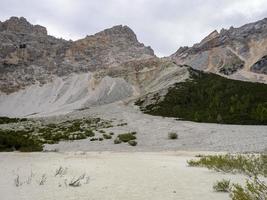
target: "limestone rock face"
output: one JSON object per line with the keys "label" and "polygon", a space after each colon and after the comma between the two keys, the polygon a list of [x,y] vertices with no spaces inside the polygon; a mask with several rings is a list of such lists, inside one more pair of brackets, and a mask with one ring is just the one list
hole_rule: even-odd
{"label": "limestone rock face", "polygon": [[[262,61],[260,65],[259,62],[262,58],[267,55],[267,18],[257,22],[248,24],[238,28],[231,27],[229,30],[222,29],[219,34],[216,30],[213,32],[199,43],[194,45],[191,47],[185,47],[181,48],[170,57],[178,64],[187,64],[197,69],[208,71],[232,77],[243,76],[243,78],[248,80],[252,77],[253,80],[258,82],[257,78],[262,78],[267,80],[265,74],[267,75],[267,67]],[[253,77],[257,77],[255,80]],[[258,75],[254,73],[255,71]]]}
{"label": "limestone rock face", "polygon": [[68,41],[47,35],[46,28],[39,25],[32,25],[24,18],[11,17],[10,19],[4,22],[0,22],[0,92],[7,93],[11,93],[19,90],[34,84],[43,84],[51,82],[56,77],[68,76],[72,73],[81,73],[94,71],[120,64],[127,61],[150,58],[155,57],[153,51],[150,47],[146,47],[138,41],[133,31],[128,26],[116,26],[80,40],[76,41]]}

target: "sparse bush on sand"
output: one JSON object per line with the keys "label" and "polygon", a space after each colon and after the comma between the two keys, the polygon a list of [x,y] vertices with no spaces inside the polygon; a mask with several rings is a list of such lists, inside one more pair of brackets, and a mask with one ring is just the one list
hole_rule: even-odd
{"label": "sparse bush on sand", "polygon": [[217,181],[213,186],[214,191],[219,192],[229,192],[230,190],[230,180],[226,180],[224,179],[220,181]]}
{"label": "sparse bush on sand", "polygon": [[169,132],[171,133],[168,133],[168,139],[174,140],[179,138],[178,137],[177,133],[173,132]]}
{"label": "sparse bush on sand", "polygon": [[187,162],[189,166],[196,167],[204,167],[221,172],[230,173],[241,173],[247,176],[246,186],[242,186],[238,184],[234,184],[233,183],[231,187],[229,182],[225,180],[215,183],[213,187],[215,191],[226,192],[230,192],[230,196],[232,200],[267,200],[267,186],[263,177],[267,177],[267,154],[255,155],[235,155],[227,154],[225,155],[204,156],[197,160],[190,160]]}
{"label": "sparse bush on sand", "polygon": [[136,146],[137,144],[138,143],[134,140],[130,140],[129,142],[128,140],[128,144],[131,146]]}

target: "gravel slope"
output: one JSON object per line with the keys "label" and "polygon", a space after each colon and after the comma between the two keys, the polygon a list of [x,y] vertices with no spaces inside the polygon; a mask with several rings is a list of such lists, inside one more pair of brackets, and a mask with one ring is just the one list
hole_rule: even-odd
{"label": "gravel slope", "polygon": [[[215,151],[242,152],[260,152],[267,149],[267,126],[227,125],[199,123],[184,121],[178,121],[174,119],[148,115],[141,113],[137,107],[120,102],[116,102],[116,103],[94,107],[87,110],[74,112],[74,113],[63,116],[49,118],[46,120],[54,121],[73,118],[80,118],[84,116],[94,116],[112,120],[114,125],[122,122],[127,123],[127,126],[115,127],[104,130],[107,132],[114,132],[116,134],[132,131],[136,131],[138,144],[136,147],[131,147],[126,144],[113,145],[113,140],[105,140],[101,142],[90,142],[89,139],[81,140],[70,142],[61,142],[58,144],[45,146],[47,150],[51,150],[56,149],[60,151],[103,151],[107,150],[116,151],[161,151],[176,150]],[[179,136],[178,140],[169,140],[167,136],[169,132],[177,132]]]}

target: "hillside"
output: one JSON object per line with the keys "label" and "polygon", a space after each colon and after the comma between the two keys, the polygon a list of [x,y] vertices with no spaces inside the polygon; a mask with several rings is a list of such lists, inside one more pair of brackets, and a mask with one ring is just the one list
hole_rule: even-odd
{"label": "hillside", "polygon": [[159,98],[157,93],[150,99],[146,97],[137,101],[136,104],[141,106],[142,111],[149,114],[170,117],[174,117],[185,120],[200,122],[235,124],[267,124],[267,97],[266,93],[267,89],[267,84],[246,82],[228,79],[215,74],[202,72],[194,69],[190,69],[190,78],[183,82],[177,83],[171,88],[168,91],[164,98]]}

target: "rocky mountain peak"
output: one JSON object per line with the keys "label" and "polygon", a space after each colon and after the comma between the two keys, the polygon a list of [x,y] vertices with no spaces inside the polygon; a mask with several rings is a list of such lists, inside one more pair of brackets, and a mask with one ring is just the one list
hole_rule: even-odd
{"label": "rocky mountain peak", "polygon": [[110,37],[124,37],[131,41],[138,42],[135,34],[132,29],[127,26],[119,25],[115,26],[111,27],[113,28],[106,29],[100,32],[95,34],[95,36]]}
{"label": "rocky mountain peak", "polygon": [[11,17],[11,18],[5,21],[0,24],[0,31],[8,31],[20,33],[29,34],[46,35],[47,35],[47,31],[45,27],[38,25],[33,25],[28,22],[26,18],[22,17]]}
{"label": "rocky mountain peak", "polygon": [[95,34],[76,41],[68,41],[60,39],[47,35],[46,29],[39,25],[32,25],[24,18],[12,17],[4,22],[0,22],[0,92],[11,93],[26,87],[37,83],[44,84],[51,81],[55,77],[67,76],[73,73],[87,73],[118,66],[126,62],[146,59],[155,58],[153,50],[138,41],[136,35],[129,27],[120,25],[107,29]]}

